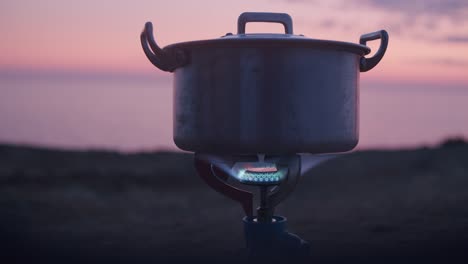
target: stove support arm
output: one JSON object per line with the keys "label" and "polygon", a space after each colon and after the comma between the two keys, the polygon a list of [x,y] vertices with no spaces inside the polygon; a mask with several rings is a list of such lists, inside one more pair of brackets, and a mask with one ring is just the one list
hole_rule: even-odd
{"label": "stove support arm", "polygon": [[211,164],[210,161],[203,159],[200,154],[195,154],[195,167],[199,176],[204,180],[207,185],[208,185],[216,191],[240,203],[245,213],[249,217],[253,217],[253,193],[239,189],[228,184],[226,181],[228,179],[229,175],[222,170]]}

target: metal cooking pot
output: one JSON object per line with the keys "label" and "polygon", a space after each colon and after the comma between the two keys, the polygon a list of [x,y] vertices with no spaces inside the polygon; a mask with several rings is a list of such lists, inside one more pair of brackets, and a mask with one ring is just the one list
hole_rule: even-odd
{"label": "metal cooking pot", "polygon": [[[280,13],[242,13],[238,19],[238,31],[236,35],[229,33],[221,38],[177,43],[161,49],[154,41],[151,22],[147,22],[141,36],[142,47],[149,60],[158,68],[164,71],[174,72],[174,140],[176,145],[183,150],[208,153],[241,154],[268,153],[272,154],[341,152],[353,149],[358,143],[359,72],[365,72],[377,65],[384,55],[388,44],[388,34],[384,30],[362,35],[359,44],[327,40],[312,39],[293,34],[292,18],[288,15]],[[284,24],[285,34],[245,34],[245,27],[248,22],[272,22]],[[371,52],[365,42],[380,39],[380,46],[375,55],[369,58],[363,57]]]}

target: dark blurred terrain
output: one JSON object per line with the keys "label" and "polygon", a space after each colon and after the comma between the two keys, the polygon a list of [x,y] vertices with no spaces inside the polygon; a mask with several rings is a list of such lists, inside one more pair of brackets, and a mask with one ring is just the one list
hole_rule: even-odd
{"label": "dark blurred terrain", "polygon": [[[130,154],[100,151],[68,151],[0,145],[0,235],[2,255],[21,261],[57,260],[63,263],[99,261],[104,262],[147,263],[205,260],[245,261],[242,221],[243,214],[240,206],[210,189],[195,174],[192,155],[166,152]],[[310,241],[312,248],[311,262],[320,263],[332,261],[352,263],[368,260],[397,263],[405,261],[412,263],[452,262],[456,260],[468,263],[468,143],[454,139],[445,142],[438,147],[396,151],[361,151],[343,155],[325,162],[307,172],[302,178],[295,192],[276,211],[288,217],[291,231]]]}

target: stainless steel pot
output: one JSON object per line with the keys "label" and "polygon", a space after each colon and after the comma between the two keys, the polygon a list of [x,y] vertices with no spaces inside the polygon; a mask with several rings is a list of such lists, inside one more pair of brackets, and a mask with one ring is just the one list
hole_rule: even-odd
{"label": "stainless steel pot", "polygon": [[[384,30],[362,35],[359,44],[327,40],[310,39],[300,35],[294,35],[291,16],[279,13],[242,13],[238,20],[238,34],[229,33],[220,38],[172,44],[162,49],[154,41],[151,22],[147,22],[141,36],[141,43],[146,56],[155,66],[164,71],[174,72],[174,141],[180,149],[196,152],[238,154],[269,153],[273,154],[342,152],[353,149],[358,143],[359,72],[365,72],[377,65],[384,55],[388,44],[388,34]],[[245,34],[245,27],[248,22],[272,22],[284,24],[285,34]],[[375,55],[369,58],[363,57],[371,51],[365,42],[380,39],[380,46]]]}

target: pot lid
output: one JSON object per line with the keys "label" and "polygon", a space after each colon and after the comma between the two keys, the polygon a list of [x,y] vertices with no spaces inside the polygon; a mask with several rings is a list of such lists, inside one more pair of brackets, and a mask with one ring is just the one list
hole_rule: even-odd
{"label": "pot lid", "polygon": [[[292,18],[287,13],[271,13],[245,12],[239,16],[237,26],[238,30],[237,34],[228,33],[220,38],[215,39],[191,41],[177,43],[169,45],[165,48],[184,48],[203,47],[222,46],[256,46],[260,45],[277,46],[283,46],[294,47],[301,46],[349,51],[362,56],[370,53],[370,48],[364,45],[354,43],[330,40],[325,40],[308,38],[303,35],[294,35]],[[273,33],[246,33],[246,24],[250,22],[262,22],[279,23],[283,25],[285,30],[285,34]]]}
{"label": "pot lid", "polygon": [[[228,33],[220,38],[204,40],[182,42],[169,45],[162,49],[157,45],[153,38],[151,22],[147,22],[144,30],[141,35],[141,42],[145,53],[152,63],[163,71],[172,71],[186,64],[188,60],[187,55],[192,49],[201,48],[232,47],[275,47],[296,48],[294,47],[321,49],[337,50],[349,52],[362,56],[361,63],[361,71],[367,71],[374,67],[384,55],[388,42],[388,34],[383,30],[367,34],[361,36],[359,44],[355,43],[330,40],[325,40],[308,38],[303,35],[294,35],[292,19],[288,14],[282,13],[268,13],[246,12],[239,15],[237,26],[238,30],[237,34]],[[285,34],[271,33],[245,33],[246,25],[248,22],[262,22],[279,23],[283,25],[285,30]],[[368,59],[363,57],[370,53],[370,48],[365,45],[368,40],[381,39],[381,44],[379,49],[373,57]]]}

